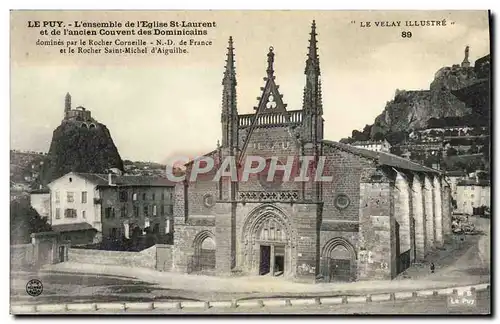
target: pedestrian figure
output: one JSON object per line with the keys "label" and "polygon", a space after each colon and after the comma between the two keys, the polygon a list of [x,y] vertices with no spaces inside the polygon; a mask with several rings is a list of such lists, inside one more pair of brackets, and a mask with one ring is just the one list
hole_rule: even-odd
{"label": "pedestrian figure", "polygon": [[434,273],[435,267],[434,263],[431,263],[430,267],[431,273]]}

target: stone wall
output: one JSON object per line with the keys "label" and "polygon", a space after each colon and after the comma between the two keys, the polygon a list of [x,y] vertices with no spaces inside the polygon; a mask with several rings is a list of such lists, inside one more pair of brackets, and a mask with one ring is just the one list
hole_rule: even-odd
{"label": "stone wall", "polygon": [[33,265],[35,261],[34,258],[34,244],[21,244],[17,245],[10,245],[10,251],[11,269],[19,269]]}
{"label": "stone wall", "polygon": [[434,221],[435,239],[435,243],[437,247],[442,247],[444,243],[443,236],[443,226],[442,199],[441,180],[439,177],[435,176],[433,180],[434,194]]}
{"label": "stone wall", "polygon": [[424,198],[426,221],[426,243],[427,253],[435,247],[435,242],[434,219],[434,192],[432,184],[432,181],[428,175],[426,175],[424,181],[424,188],[423,192],[424,194]]}
{"label": "stone wall", "polygon": [[[211,226],[196,225],[176,224],[176,229],[174,233],[174,246],[172,252],[173,265],[172,268],[173,271],[186,273],[191,271],[190,266],[191,261],[194,256],[195,249],[194,244],[194,240],[196,236],[203,232],[207,232],[215,235],[215,228],[212,224]],[[218,248],[219,240],[216,236],[215,242],[217,251]],[[230,254],[225,257],[230,258]],[[214,220],[214,217],[210,217]]]}
{"label": "stone wall", "polygon": [[156,269],[156,245],[140,252],[116,251],[109,251],[97,250],[83,249],[69,248],[68,261],[80,263],[106,265],[118,265],[130,267],[139,267]]}
{"label": "stone wall", "polygon": [[360,182],[361,203],[359,237],[359,248],[366,256],[361,257],[358,263],[357,278],[361,280],[385,280],[393,278],[396,266],[394,226],[395,221],[394,216],[394,197],[393,193],[394,187],[383,175],[379,180],[362,179],[369,182]]}
{"label": "stone wall", "polygon": [[410,224],[410,220],[412,216],[411,206],[410,201],[411,198],[409,182],[407,177],[405,174],[398,172],[396,178],[394,194],[395,194],[395,216],[396,220],[400,225],[400,253],[407,252],[411,247]]}
{"label": "stone wall", "polygon": [[[341,220],[358,221],[359,215],[359,203],[360,199],[359,186],[360,181],[363,170],[372,166],[371,162],[365,159],[328,146],[324,146],[324,153],[327,157],[325,165],[324,175],[333,177],[332,182],[324,182],[322,191],[323,201],[323,221],[334,220]],[[339,194],[343,194],[347,196],[350,202],[346,209],[340,209],[335,206],[335,199]]]}
{"label": "stone wall", "polygon": [[413,178],[413,182],[412,187],[413,213],[415,220],[415,236],[416,254],[415,259],[420,261],[424,260],[425,256],[427,252],[426,227],[426,221],[425,206],[423,192],[423,177],[417,174],[415,174]]}
{"label": "stone wall", "polygon": [[445,185],[444,184],[442,188],[443,192],[443,198],[442,202],[443,206],[443,233],[445,237],[449,237],[452,233],[451,228],[451,222],[452,218],[451,213],[452,209],[451,202],[451,190],[449,186]]}
{"label": "stone wall", "polygon": [[155,245],[156,249],[156,269],[159,271],[171,271],[173,266],[173,245],[157,244]]}
{"label": "stone wall", "polygon": [[[358,236],[358,227],[354,228],[348,223],[343,223],[337,222],[336,224],[340,231],[320,231],[320,267],[319,271],[326,281],[329,270],[328,259],[330,257],[335,257],[332,255],[328,255],[329,249],[326,248],[332,246],[332,242],[335,242],[335,245],[340,245],[343,247],[350,246],[354,249],[354,254],[349,254],[349,258],[351,261],[351,276],[352,280],[357,280],[358,261],[365,255],[359,251]],[[347,253],[351,251],[346,248]]]}
{"label": "stone wall", "polygon": [[[297,144],[295,139],[290,133],[288,127],[274,127],[272,128],[255,128],[252,133],[245,153],[246,156],[259,156],[265,158],[276,157],[284,164],[286,164],[288,157],[300,157],[300,148]],[[241,182],[239,184],[239,191],[262,191],[264,190],[256,175],[250,175],[249,181]],[[301,188],[301,183],[290,181],[282,183],[280,190],[297,190]],[[240,145],[242,145],[243,139],[249,135],[246,134],[247,130],[242,129],[239,134],[240,138]],[[292,173],[292,178],[295,177]]]}

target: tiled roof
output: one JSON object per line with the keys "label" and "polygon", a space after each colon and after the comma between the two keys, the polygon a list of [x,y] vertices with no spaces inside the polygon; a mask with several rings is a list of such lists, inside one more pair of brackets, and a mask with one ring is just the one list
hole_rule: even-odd
{"label": "tiled roof", "polygon": [[465,176],[466,174],[467,173],[461,170],[455,170],[453,171],[449,171],[445,172],[445,174],[446,176],[457,177]]}
{"label": "tiled roof", "polygon": [[337,142],[325,140],[324,141],[325,144],[343,151],[376,161],[379,164],[412,171],[419,172],[434,173],[439,174],[442,173],[438,170],[427,167],[412,161],[396,155],[390,153],[373,151]]}
{"label": "tiled roof", "polygon": [[93,227],[88,223],[84,222],[79,222],[81,223],[62,224],[58,225],[53,225],[51,226],[53,231],[58,232],[68,232],[79,231],[96,229]]}
{"label": "tiled roof", "polygon": [[50,193],[50,190],[47,188],[44,188],[40,189],[34,189],[30,191],[30,194],[43,194]]}
{"label": "tiled roof", "polygon": [[351,145],[355,146],[356,145],[381,145],[385,143],[382,141],[355,141],[357,142],[353,142]]}
{"label": "tiled roof", "polygon": [[[119,186],[155,186],[159,187],[168,186],[175,186],[175,183],[171,181],[166,178],[151,176],[140,176],[122,175],[118,175],[112,174],[112,184]],[[74,173],[74,174],[87,180],[100,186],[109,186],[108,181],[108,174],[82,173]]]}

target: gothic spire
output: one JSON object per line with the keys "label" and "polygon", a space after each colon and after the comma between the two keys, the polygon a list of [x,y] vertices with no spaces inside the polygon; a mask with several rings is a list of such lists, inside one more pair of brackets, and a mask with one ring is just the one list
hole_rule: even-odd
{"label": "gothic spire", "polygon": [[306,80],[303,97],[303,111],[304,115],[303,124],[303,140],[318,143],[322,138],[323,116],[321,85],[320,75],[319,58],[317,44],[316,24],[313,19],[310,36],[305,70]]}
{"label": "gothic spire", "polygon": [[303,110],[316,115],[322,114],[320,101],[321,93],[319,58],[317,46],[316,31],[316,24],[313,19],[310,36],[305,70],[306,82],[304,90],[303,106]]}
{"label": "gothic spire", "polygon": [[222,128],[222,146],[227,147],[235,147],[237,144],[237,126],[238,115],[237,111],[236,88],[237,83],[236,78],[233,41],[232,37],[229,37],[226,62],[224,74],[222,82],[223,87],[222,102],[222,112],[221,116]]}
{"label": "gothic spire", "polygon": [[317,45],[316,32],[316,25],[315,20],[313,20],[311,30],[308,51],[307,59],[306,63],[305,74],[309,74],[311,73],[315,74],[319,76],[320,75],[319,60]]}
{"label": "gothic spire", "polygon": [[227,82],[234,82],[234,85],[236,85],[235,69],[234,62],[234,53],[233,40],[231,36],[230,35],[227,50],[227,55],[225,69],[223,81],[223,86]]}

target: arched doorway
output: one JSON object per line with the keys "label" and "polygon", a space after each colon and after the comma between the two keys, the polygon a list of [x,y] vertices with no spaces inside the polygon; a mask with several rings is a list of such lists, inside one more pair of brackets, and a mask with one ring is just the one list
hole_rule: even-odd
{"label": "arched doorway", "polygon": [[330,282],[335,281],[340,281],[347,282],[355,280],[356,266],[356,254],[353,246],[348,241],[343,238],[333,238],[324,245],[321,258],[323,279]]}
{"label": "arched doorway", "polygon": [[214,234],[209,231],[203,231],[197,234],[193,242],[194,254],[192,262],[193,266],[193,271],[204,271],[211,270],[215,269],[215,249],[216,247]]}
{"label": "arched doorway", "polygon": [[244,270],[252,274],[260,275],[283,276],[287,277],[295,275],[295,233],[288,218],[281,210],[273,206],[267,205],[258,208],[249,214],[242,230],[242,251],[243,256],[242,265]]}

